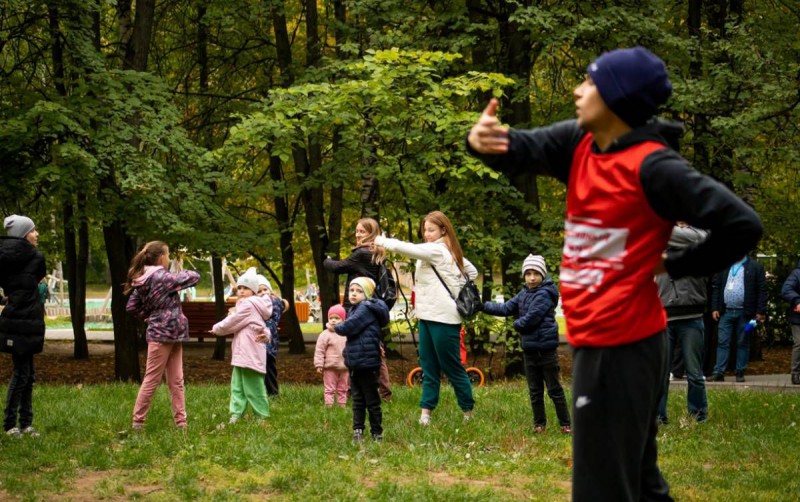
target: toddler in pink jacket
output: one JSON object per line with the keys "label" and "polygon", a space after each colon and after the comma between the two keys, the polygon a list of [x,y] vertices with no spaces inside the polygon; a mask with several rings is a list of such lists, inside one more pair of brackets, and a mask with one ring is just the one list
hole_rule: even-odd
{"label": "toddler in pink jacket", "polygon": [[266,344],[271,336],[265,326],[265,320],[269,319],[272,313],[272,304],[269,299],[256,296],[259,287],[257,277],[253,274],[244,274],[237,280],[237,301],[235,309],[223,320],[215,324],[210,332],[217,336],[234,335],[232,346],[232,367],[230,410],[231,415],[229,423],[234,424],[242,417],[249,404],[257,417],[262,420],[269,416],[269,401],[263,381],[266,371]]}
{"label": "toddler in pink jacket", "polygon": [[[324,394],[324,400],[327,407],[333,408],[335,397],[340,407],[345,407],[349,388],[349,379],[348,368],[344,365],[343,352],[347,339],[326,328],[319,336],[316,343],[314,362],[317,372],[323,374]],[[334,325],[346,320],[346,311],[342,306],[337,304],[331,307],[328,312],[328,321]]]}

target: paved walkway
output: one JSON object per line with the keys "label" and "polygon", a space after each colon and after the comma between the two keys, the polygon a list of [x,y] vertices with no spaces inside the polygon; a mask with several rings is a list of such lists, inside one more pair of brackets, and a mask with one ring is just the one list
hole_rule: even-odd
{"label": "paved walkway", "polygon": [[[706,386],[707,390],[712,390],[722,388],[740,390],[750,390],[754,389],[765,390],[776,392],[785,392],[800,393],[800,385],[795,385],[791,384],[790,374],[784,374],[762,375],[749,375],[745,374],[745,382],[741,383],[735,382],[735,376],[731,375],[726,375],[724,382],[714,382],[706,381]],[[687,388],[687,381],[684,379],[670,381],[670,388]]]}

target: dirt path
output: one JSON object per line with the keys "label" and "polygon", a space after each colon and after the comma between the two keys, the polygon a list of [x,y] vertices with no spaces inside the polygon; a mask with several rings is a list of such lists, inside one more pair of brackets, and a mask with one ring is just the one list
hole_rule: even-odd
{"label": "dirt path", "polygon": [[[72,355],[73,345],[69,342],[47,342],[43,353],[35,357],[37,383],[50,384],[106,383],[114,381],[114,352],[112,343],[89,343],[90,359],[83,361],[73,360]],[[212,361],[213,343],[190,343],[184,345],[184,369],[187,383],[228,383],[230,378],[230,349],[225,361]],[[313,346],[307,345],[305,354],[299,355],[288,354],[286,347],[282,347],[278,359],[279,377],[281,381],[296,383],[321,383],[321,376],[316,373],[313,366]],[[791,353],[790,345],[763,349],[764,360],[752,362],[747,370],[749,375],[789,373]],[[402,385],[407,373],[417,365],[416,353],[412,345],[401,345],[400,350],[405,359],[389,359],[389,367],[393,382]],[[571,373],[571,354],[568,347],[562,346],[559,351],[562,374],[568,377]],[[0,381],[8,382],[11,375],[10,357],[3,355],[0,359]],[[496,355],[492,362],[493,375],[502,375],[501,357]],[[480,356],[474,364],[483,370],[489,363],[487,356]],[[146,355],[144,351],[140,355],[140,364],[143,369]],[[473,360],[470,356],[469,364],[473,366]]]}

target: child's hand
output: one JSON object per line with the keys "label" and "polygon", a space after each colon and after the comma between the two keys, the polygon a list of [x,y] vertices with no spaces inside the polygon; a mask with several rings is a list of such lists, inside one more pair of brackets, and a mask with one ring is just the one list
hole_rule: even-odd
{"label": "child's hand", "polygon": [[316,370],[316,372],[321,374],[323,371],[324,370],[320,367],[317,367]]}
{"label": "child's hand", "polygon": [[255,338],[256,342],[262,343],[266,343],[270,341],[271,336],[269,331],[265,329],[263,329]]}
{"label": "child's hand", "polygon": [[334,324],[330,321],[328,321],[326,325],[326,328],[331,331],[334,331],[334,328],[335,324]]}
{"label": "child's hand", "polygon": [[382,346],[381,344],[380,349],[381,358],[385,358],[385,349],[383,345]]}

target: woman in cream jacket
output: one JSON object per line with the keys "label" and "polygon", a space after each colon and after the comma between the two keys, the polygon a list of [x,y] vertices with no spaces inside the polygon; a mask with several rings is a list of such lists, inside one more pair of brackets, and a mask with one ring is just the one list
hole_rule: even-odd
{"label": "woman in cream jacket", "polygon": [[[421,230],[424,240],[423,244],[415,244],[381,236],[375,238],[374,245],[417,260],[415,279],[416,316],[419,322],[419,358],[423,373],[423,390],[420,405],[422,410],[419,423],[426,426],[430,424],[432,410],[437,406],[440,392],[440,376],[442,372],[446,375],[455,392],[459,406],[464,413],[465,420],[471,419],[474,402],[471,385],[460,358],[460,331],[462,319],[457,310],[454,299],[466,282],[466,276],[473,280],[477,275],[477,269],[463,257],[463,253],[450,221],[441,211],[434,211],[425,216],[421,223]],[[446,285],[446,289],[435,273],[434,268]]]}

